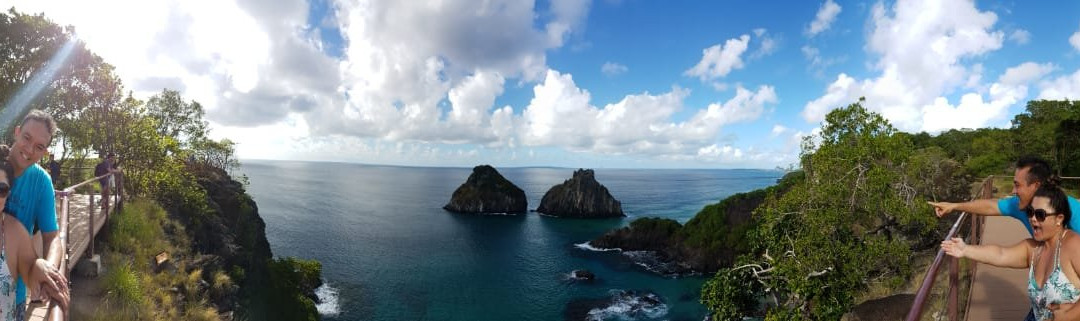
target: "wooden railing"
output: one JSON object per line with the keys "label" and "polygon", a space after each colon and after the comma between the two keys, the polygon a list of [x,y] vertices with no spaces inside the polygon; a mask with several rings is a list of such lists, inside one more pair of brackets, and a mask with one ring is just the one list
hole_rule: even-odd
{"label": "wooden railing", "polygon": [[[102,179],[107,179],[112,175],[114,182],[115,192],[106,199],[100,200],[106,203],[102,219],[107,220],[114,208],[121,208],[124,198],[123,187],[123,176],[121,172],[116,172],[89,179],[55,192],[55,196],[60,206],[57,217],[59,227],[57,240],[52,243],[59,243],[53,247],[46,259],[70,278],[70,273],[74,266],[71,260],[77,260],[82,257],[86,248],[73,248],[72,245],[75,240],[71,239],[71,213],[70,209],[71,199],[76,189]],[[46,301],[46,303],[33,303],[28,307],[27,316],[28,320],[39,320],[62,321],[67,319],[67,315],[60,308],[56,302]],[[89,193],[90,205],[87,210],[89,219],[87,241],[90,257],[94,252],[94,240],[97,230],[97,225],[95,221],[94,208],[99,207],[94,204],[95,193]]]}

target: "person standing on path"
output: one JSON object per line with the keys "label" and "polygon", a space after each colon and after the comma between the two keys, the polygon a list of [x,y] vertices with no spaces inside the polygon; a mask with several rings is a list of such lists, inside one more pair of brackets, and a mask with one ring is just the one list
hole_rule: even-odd
{"label": "person standing on path", "polygon": [[[110,191],[112,187],[112,176],[99,179],[99,184],[101,188],[101,199],[100,203],[102,212],[106,211],[109,205],[109,196],[111,195]],[[114,166],[113,162],[116,155],[110,152],[106,158],[95,166],[95,170],[94,174],[96,178],[111,173]]]}

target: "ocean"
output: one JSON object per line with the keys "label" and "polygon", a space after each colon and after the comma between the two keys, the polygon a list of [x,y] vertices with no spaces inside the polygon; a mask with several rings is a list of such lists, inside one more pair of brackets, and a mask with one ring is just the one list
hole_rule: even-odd
{"label": "ocean", "polygon": [[[530,213],[522,215],[475,215],[450,213],[442,209],[455,189],[471,174],[471,168],[436,168],[381,166],[343,163],[268,161],[245,160],[239,172],[249,177],[248,191],[256,201],[266,225],[266,234],[275,256],[293,256],[321,261],[326,285],[317,291],[324,302],[317,307],[325,320],[700,320],[706,313],[698,298],[705,276],[672,278],[649,272],[626,252],[589,250],[585,242],[640,217],[665,217],[685,223],[704,206],[730,195],[772,185],[783,173],[769,170],[663,169],[595,169],[596,177],[621,203],[627,218],[600,220],[561,219]],[[575,168],[497,168],[499,172],[526,192],[529,210],[536,208],[547,189],[570,178]],[[594,282],[575,281],[568,276],[576,269],[586,269],[597,275]]]}

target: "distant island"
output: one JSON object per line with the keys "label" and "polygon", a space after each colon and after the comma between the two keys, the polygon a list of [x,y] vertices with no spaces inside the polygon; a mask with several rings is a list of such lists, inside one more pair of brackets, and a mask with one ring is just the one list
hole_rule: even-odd
{"label": "distant island", "polygon": [[574,172],[572,177],[561,184],[555,185],[546,192],[536,212],[556,217],[577,218],[616,218],[625,216],[621,207],[621,203],[612,196],[606,187],[597,182],[594,171],[590,169],[579,169]]}
{"label": "distant island", "polygon": [[480,165],[475,167],[466,181],[454,191],[450,201],[443,208],[448,211],[460,213],[495,213],[518,214],[527,212],[527,202],[524,191],[501,175],[495,168],[489,165]]}

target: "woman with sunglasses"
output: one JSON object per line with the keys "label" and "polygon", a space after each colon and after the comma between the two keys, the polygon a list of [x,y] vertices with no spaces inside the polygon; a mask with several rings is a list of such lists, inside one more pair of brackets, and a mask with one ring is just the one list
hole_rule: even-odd
{"label": "woman with sunglasses", "polygon": [[966,245],[960,237],[943,241],[942,246],[946,253],[955,257],[965,257],[975,261],[1001,267],[1022,268],[1029,268],[1027,290],[1032,308],[1032,312],[1027,319],[1042,320],[1080,320],[1080,305],[1075,304],[1080,298],[1080,277],[1076,271],[1080,266],[1080,236],[1071,230],[1069,224],[1071,213],[1066,194],[1055,184],[1045,184],[1038,189],[1027,210],[1027,216],[1033,230],[1032,237],[1008,247],[996,245]]}
{"label": "woman with sunglasses", "polygon": [[[14,320],[14,309],[16,309],[15,286],[17,276],[21,276],[31,284],[42,284],[42,289],[53,299],[57,301],[62,309],[66,311],[70,298],[70,293],[63,275],[44,259],[38,258],[32,247],[30,235],[18,219],[4,211],[0,216],[0,264],[0,321]],[[10,151],[7,145],[0,145],[0,211],[3,210],[15,176],[13,167],[7,161],[7,157]]]}

